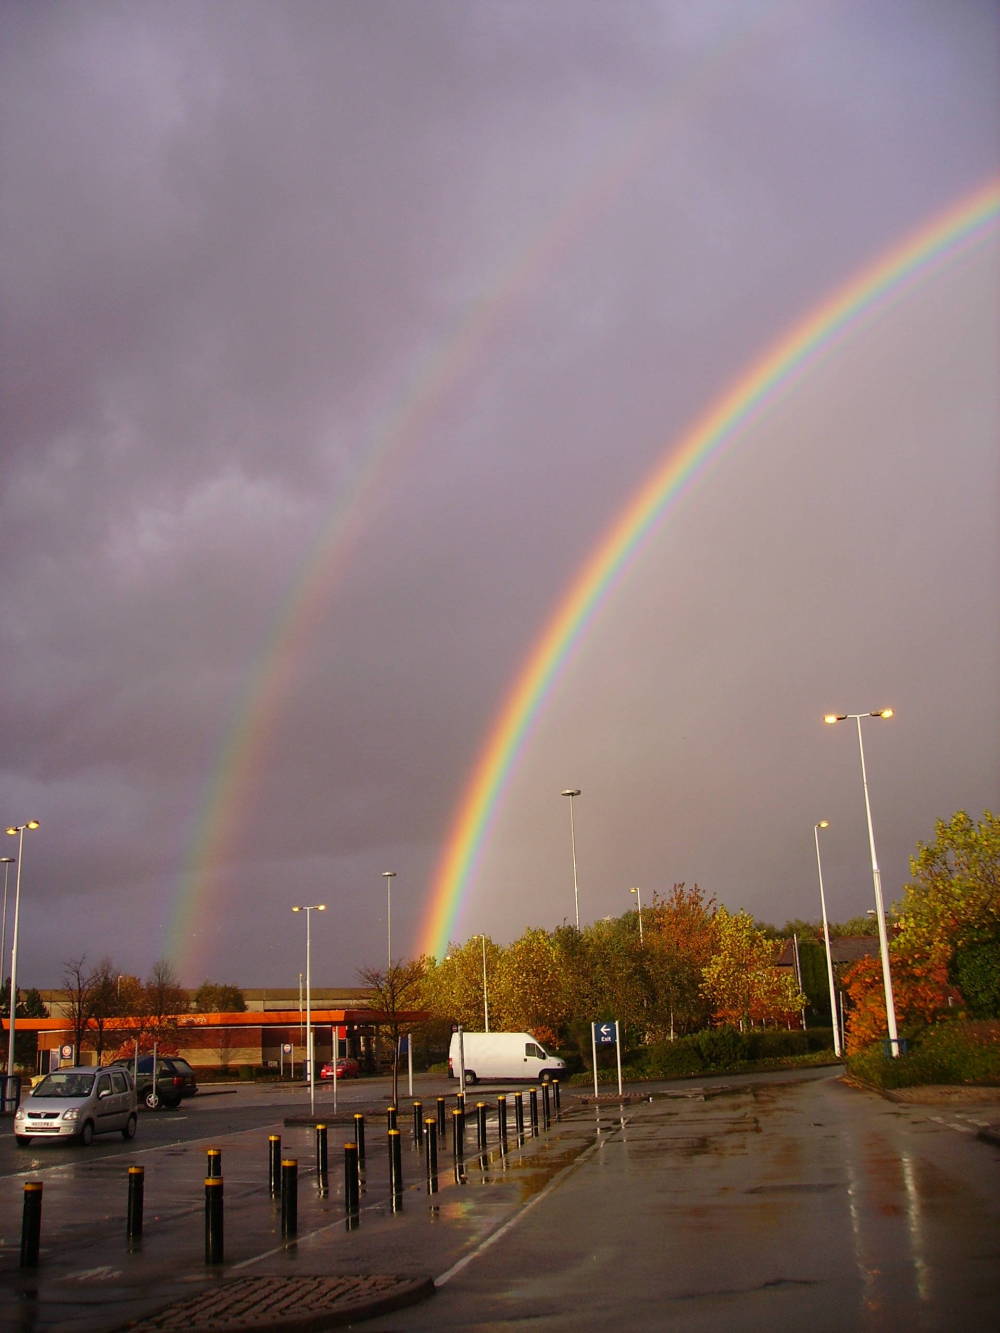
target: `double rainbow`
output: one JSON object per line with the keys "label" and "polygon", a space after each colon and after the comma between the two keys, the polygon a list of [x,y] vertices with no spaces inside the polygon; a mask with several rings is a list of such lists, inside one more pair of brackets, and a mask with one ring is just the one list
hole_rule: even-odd
{"label": "double rainbow", "polygon": [[442,956],[447,947],[458,908],[473,874],[500,797],[526,737],[553,684],[607,592],[649,532],[703,464],[733,438],[773,395],[841,336],[909,284],[933,272],[986,235],[1000,208],[1000,181],[993,180],[931,219],[862,269],[807,314],[739,375],[678,440],[672,441],[660,463],[612,523],[567,588],[522,665],[483,744],[457,808],[433,881],[431,899],[418,944],[418,951]]}

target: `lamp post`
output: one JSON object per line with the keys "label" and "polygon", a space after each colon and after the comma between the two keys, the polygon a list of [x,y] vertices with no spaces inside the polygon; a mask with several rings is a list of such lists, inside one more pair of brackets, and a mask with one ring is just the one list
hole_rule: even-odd
{"label": "lamp post", "polygon": [[569,798],[571,845],[576,930],[580,930],[579,900],[575,835],[574,810],[574,798],[581,794],[580,789],[566,789],[561,792],[562,796]]}
{"label": "lamp post", "polygon": [[8,888],[8,879],[9,867],[17,861],[15,857],[1,857],[0,864],[4,864],[4,877],[2,919],[0,923],[0,984],[2,984],[3,959],[6,951],[6,931]]}
{"label": "lamp post", "polygon": [[12,942],[9,1005],[9,1040],[6,1072],[8,1077],[12,1076],[14,1067],[15,1028],[16,1022],[16,973],[19,927],[19,914],[21,875],[23,860],[23,834],[26,829],[33,830],[39,828],[39,820],[30,820],[20,826],[10,826],[5,830],[8,835],[18,837],[17,869],[16,876],[14,911],[12,929]]}
{"label": "lamp post", "polygon": [[880,875],[877,858],[863,747],[861,723],[865,717],[888,719],[893,716],[893,709],[887,708],[859,714],[828,714],[824,716],[824,722],[832,725],[848,719],[856,720],[862,780],[869,838],[876,918],[878,926],[886,1010],[887,1028],[891,1054],[894,1058],[899,1056],[900,1052],[889,960],[887,933]]}
{"label": "lamp post", "polygon": [[486,935],[481,933],[480,937],[482,949],[482,971],[483,993],[484,1019],[484,1032],[490,1032],[489,1021],[487,980],[486,955]]}
{"label": "lamp post", "polygon": [[641,895],[639,887],[633,887],[629,889],[630,894],[634,894],[637,902],[640,947],[643,947],[643,925],[642,916]]}
{"label": "lamp post", "polygon": [[829,821],[822,820],[814,825],[814,834],[824,937],[830,998],[832,1027],[835,1055],[839,1058],[842,1053],[841,1039],[838,1020],[836,996],[831,946],[825,900],[819,842],[819,829],[829,828]]}
{"label": "lamp post", "polygon": [[388,968],[391,973],[392,966],[391,937],[391,885],[392,879],[396,877],[397,872],[391,871],[382,872],[382,877],[386,880],[387,900],[387,935],[388,957]]}
{"label": "lamp post", "polygon": [[305,990],[306,1012],[306,1057],[308,1061],[309,1069],[310,1115],[315,1113],[315,1063],[314,1059],[311,1002],[311,915],[313,911],[326,911],[325,903],[305,906],[293,906],[291,910],[296,913],[302,911],[306,912],[306,973]]}

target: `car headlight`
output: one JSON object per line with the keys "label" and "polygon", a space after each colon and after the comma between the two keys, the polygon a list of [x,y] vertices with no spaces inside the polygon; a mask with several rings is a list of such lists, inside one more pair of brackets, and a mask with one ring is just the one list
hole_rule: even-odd
{"label": "car headlight", "polygon": [[78,1118],[79,1108],[70,1108],[63,1113],[63,1119],[66,1121],[74,1121]]}
{"label": "car headlight", "polygon": [[15,1115],[15,1121],[19,1120],[23,1120],[25,1116],[24,1108],[19,1106],[16,1110]]}

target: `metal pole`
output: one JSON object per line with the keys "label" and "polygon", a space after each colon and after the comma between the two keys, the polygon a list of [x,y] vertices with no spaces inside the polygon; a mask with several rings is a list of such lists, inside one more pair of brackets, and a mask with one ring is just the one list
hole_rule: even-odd
{"label": "metal pole", "polygon": [[6,829],[8,835],[18,835],[17,867],[15,889],[14,913],[13,917],[9,1004],[9,1040],[6,1073],[9,1078],[14,1072],[16,1012],[16,976],[19,930],[19,913],[21,878],[23,859],[23,834],[26,828],[34,829],[39,826],[38,821],[32,820],[20,826],[11,826]]}
{"label": "metal pole", "polygon": [[561,794],[569,798],[570,812],[571,846],[573,874],[573,880],[576,930],[580,930],[579,899],[576,850],[575,841],[574,798],[582,793],[579,789],[565,789]]}
{"label": "metal pole", "polygon": [[484,1005],[484,1031],[488,1034],[490,1030],[489,1023],[486,957],[486,936],[481,934],[482,954],[483,1003]]}
{"label": "metal pole", "polygon": [[391,973],[392,965],[391,932],[391,880],[396,877],[397,872],[391,871],[381,872],[386,882],[387,896],[387,946],[388,968]]}
{"label": "metal pole", "polygon": [[814,835],[824,938],[830,999],[831,1020],[835,1055],[840,1058],[842,1052],[831,946],[824,890],[818,833],[821,828],[829,827],[829,821],[824,820],[814,825]]}
{"label": "metal pole", "polygon": [[636,896],[638,917],[639,937],[640,947],[642,947],[644,942],[643,937],[643,925],[641,899],[641,895],[639,887],[633,887],[628,891]]}
{"label": "metal pole", "polygon": [[881,885],[880,871],[878,866],[864,755],[860,715],[856,715],[858,740],[870,849],[874,894],[879,935],[886,1009],[887,1025],[891,1056],[898,1057],[900,1053],[889,959],[887,931]]}
{"label": "metal pole", "polygon": [[313,1115],[315,1110],[315,1077],[311,1001],[311,910],[307,906],[306,911],[306,1049],[308,1062],[309,1076],[310,1114]]}
{"label": "metal pole", "polygon": [[[8,894],[8,876],[10,865],[15,863],[16,857],[2,857],[0,861],[4,866],[4,877],[2,919],[0,923],[0,968],[2,968],[6,950],[6,929]],[[0,984],[2,984],[2,976],[0,976]]]}

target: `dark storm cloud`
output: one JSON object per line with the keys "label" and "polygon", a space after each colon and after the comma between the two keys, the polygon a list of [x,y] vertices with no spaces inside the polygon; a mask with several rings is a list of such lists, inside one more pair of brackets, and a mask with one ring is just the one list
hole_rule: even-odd
{"label": "dark storm cloud", "polygon": [[[299,941],[283,919],[288,900],[322,892],[347,914],[328,962],[346,984],[359,957],[377,956],[379,872],[399,868],[400,940],[411,942],[456,799],[502,693],[578,563],[682,426],[791,320],[907,229],[996,171],[996,17],[990,5],[696,5],[663,3],[174,3],[3,6],[0,255],[4,468],[0,528],[5,572],[2,794],[8,819],[43,818],[33,844],[35,915],[24,915],[26,968],[52,983],[68,950],[45,934],[41,914],[63,902],[91,954],[107,952],[108,922],[121,922],[121,965],[144,971],[162,949],[181,874],[263,665],[292,667],[223,867],[229,929],[203,922],[220,969],[248,983],[294,976]],[[792,915],[797,859],[761,831],[781,783],[754,783],[753,764],[730,764],[721,780],[696,740],[699,720],[732,716],[740,686],[759,683],[775,653],[809,680],[795,706],[823,711],[813,654],[824,641],[865,703],[894,654],[873,644],[871,679],[836,646],[877,613],[864,562],[876,558],[939,609],[977,561],[960,542],[931,557],[912,518],[944,486],[947,464],[929,426],[882,401],[854,362],[842,398],[876,396],[849,443],[802,415],[799,472],[764,448],[720,478],[668,568],[628,594],[552,702],[484,878],[514,905],[490,929],[516,935],[528,911],[509,880],[526,884],[542,925],[563,915],[545,886],[559,875],[562,829],[533,805],[539,790],[604,766],[633,799],[604,809],[601,878],[651,874],[663,804],[685,828],[684,876],[731,885],[754,859],[761,915]],[[996,406],[974,347],[934,362],[927,338],[913,339],[913,373],[948,385],[936,431],[959,432],[973,497],[996,475],[976,443]],[[276,631],[338,504],[359,522],[291,663],[269,657]],[[712,743],[801,756],[803,737],[765,713]],[[982,742],[919,807],[946,815],[958,790],[989,803]],[[862,472],[893,482],[891,506],[844,489],[842,501],[813,498],[824,474]],[[908,668],[915,701],[949,678],[948,655],[931,631]],[[851,601],[798,636],[788,627],[817,584]],[[756,822],[736,852],[713,834],[740,807]],[[644,725],[667,689],[689,721]],[[982,338],[983,321],[948,313],[955,339]],[[998,646],[979,623],[976,654],[986,680]],[[953,493],[982,542],[990,516]],[[726,653],[743,664],[727,681],[705,674]],[[962,613],[939,611],[933,625],[967,635]],[[753,537],[762,528],[786,537],[767,557]],[[905,467],[893,465],[894,425],[909,444]],[[384,467],[372,491],[357,488],[377,455]],[[901,818],[901,846],[930,830]],[[822,410],[850,417],[834,392]],[[893,646],[914,636],[890,625]]]}

